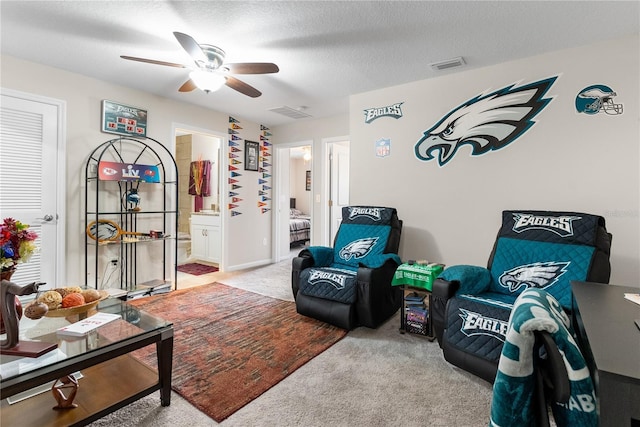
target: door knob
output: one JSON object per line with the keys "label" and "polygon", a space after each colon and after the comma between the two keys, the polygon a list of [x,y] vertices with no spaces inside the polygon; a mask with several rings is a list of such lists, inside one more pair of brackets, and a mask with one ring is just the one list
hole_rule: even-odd
{"label": "door knob", "polygon": [[54,217],[53,215],[48,214],[41,218],[37,218],[35,219],[46,221],[44,222],[49,222],[53,221]]}

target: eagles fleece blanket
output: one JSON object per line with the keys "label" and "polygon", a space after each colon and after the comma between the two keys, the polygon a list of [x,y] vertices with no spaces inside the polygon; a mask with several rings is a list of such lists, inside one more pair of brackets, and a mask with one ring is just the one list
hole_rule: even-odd
{"label": "eagles fleece blanket", "polygon": [[535,338],[534,331],[548,331],[553,338],[564,360],[571,386],[571,395],[567,404],[552,403],[551,407],[557,426],[598,426],[598,421],[593,384],[583,356],[568,329],[569,320],[558,301],[544,290],[531,288],[525,291],[517,298],[510,318],[506,339],[498,365],[498,372],[494,384],[490,423],[491,427],[524,426],[535,426],[534,409],[531,404],[534,389],[533,352]]}

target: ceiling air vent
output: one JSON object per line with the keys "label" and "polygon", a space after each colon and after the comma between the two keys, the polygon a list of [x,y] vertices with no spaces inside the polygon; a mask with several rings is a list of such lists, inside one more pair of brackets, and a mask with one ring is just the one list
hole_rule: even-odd
{"label": "ceiling air vent", "polygon": [[299,119],[308,117],[312,116],[304,112],[305,107],[301,107],[296,109],[286,106],[281,106],[283,107],[278,107],[267,110],[276,113],[295,119]]}
{"label": "ceiling air vent", "polygon": [[465,61],[464,61],[463,57],[458,57],[452,59],[430,64],[431,68],[437,71],[441,71],[465,65]]}

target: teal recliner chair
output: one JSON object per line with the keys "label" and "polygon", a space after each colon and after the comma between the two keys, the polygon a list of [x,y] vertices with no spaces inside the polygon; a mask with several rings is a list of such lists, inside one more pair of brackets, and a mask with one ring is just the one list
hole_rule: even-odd
{"label": "teal recliner chair", "polygon": [[397,254],[401,236],[402,224],[394,208],[371,206],[351,206],[343,208],[342,214],[343,218],[335,239],[334,248],[313,246],[303,250],[292,262],[292,289],[298,313],[323,321],[348,330],[361,326],[376,328],[399,309],[401,304],[401,292],[399,288],[391,286],[392,277],[401,261]]}
{"label": "teal recliner chair", "polygon": [[567,312],[571,309],[572,297],[570,281],[582,281],[608,283],[610,275],[610,251],[612,236],[607,232],[604,217],[585,213],[525,210],[527,211],[503,211],[502,224],[486,267],[463,265],[449,267],[434,281],[431,308],[434,331],[447,361],[490,382],[494,381],[500,356],[504,343],[510,314],[515,300],[526,289],[542,289],[554,297]]}

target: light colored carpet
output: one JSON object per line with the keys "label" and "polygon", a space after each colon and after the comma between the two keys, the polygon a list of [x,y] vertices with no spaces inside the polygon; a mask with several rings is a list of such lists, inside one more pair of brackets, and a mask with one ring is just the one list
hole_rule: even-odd
{"label": "light colored carpet", "polygon": [[[223,426],[430,426],[487,426],[489,417],[492,385],[450,365],[444,360],[437,342],[430,342],[421,336],[399,333],[399,312],[390,319],[378,329],[359,328],[351,332],[342,340],[312,360],[259,397],[219,424]],[[92,424],[101,427],[158,426],[214,426],[218,424],[191,406],[174,392],[171,406],[164,408],[159,405],[159,396],[154,393]],[[220,280],[226,284],[249,290],[256,285],[255,292],[284,299],[290,294],[291,261],[284,262],[232,276],[232,280]]]}

